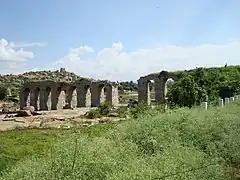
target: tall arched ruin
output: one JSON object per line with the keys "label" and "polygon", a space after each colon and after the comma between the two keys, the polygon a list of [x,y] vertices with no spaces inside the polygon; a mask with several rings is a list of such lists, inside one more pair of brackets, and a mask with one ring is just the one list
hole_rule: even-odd
{"label": "tall arched ruin", "polygon": [[152,79],[155,83],[155,100],[157,104],[160,104],[165,102],[166,90],[166,84],[167,80],[171,78],[172,79],[175,81],[179,78],[173,73],[172,72],[162,71],[162,72],[154,74],[150,74],[146,76],[140,77],[138,81],[138,101],[147,103],[149,105],[151,100],[150,97],[150,93],[149,84]]}
{"label": "tall arched ruin", "polygon": [[97,81],[99,82],[85,80],[81,80],[73,83],[61,82],[50,81],[30,82],[25,83],[22,87],[20,93],[20,110],[24,107],[29,105],[34,106],[36,110],[54,110],[66,108],[87,107],[98,107],[101,103],[106,101],[115,106],[118,104],[118,89],[117,84],[111,83],[107,81]]}

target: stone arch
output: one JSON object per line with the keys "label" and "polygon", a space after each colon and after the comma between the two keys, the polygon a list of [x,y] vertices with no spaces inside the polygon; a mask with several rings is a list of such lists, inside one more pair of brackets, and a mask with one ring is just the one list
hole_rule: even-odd
{"label": "stone arch", "polygon": [[77,106],[77,91],[76,86],[71,86],[67,89],[66,94],[66,99],[67,103],[66,107],[67,106],[66,108],[76,108]]}
{"label": "stone arch", "polygon": [[107,89],[105,85],[101,84],[100,83],[99,88],[100,102],[100,104],[106,102],[106,97]]}
{"label": "stone arch", "polygon": [[34,106],[35,110],[38,110],[36,111],[40,110],[40,89],[41,88],[37,87],[33,90],[34,96],[32,105]]}
{"label": "stone arch", "polygon": [[51,87],[46,87],[44,90],[44,103],[43,107],[44,105],[43,109],[46,110],[51,110],[51,103],[52,105],[51,100]]}
{"label": "stone arch", "polygon": [[29,106],[30,106],[30,88],[24,88],[23,93],[22,91],[23,95],[23,102],[22,107]]}
{"label": "stone arch", "polygon": [[150,104],[150,99],[149,86],[149,82],[151,82],[151,80],[154,80],[155,84],[155,100],[157,104],[166,102],[165,101],[165,97],[167,92],[166,85],[168,79],[173,79],[174,81],[178,79],[178,78],[174,73],[170,73],[166,71],[163,71],[158,74],[152,74],[142,77],[138,80],[138,100],[141,101],[145,102],[148,104]]}
{"label": "stone arch", "polygon": [[165,96],[166,96],[169,89],[170,87],[171,89],[171,87],[175,81],[171,78],[168,78],[166,81],[165,85],[164,89],[165,88],[164,92]]}
{"label": "stone arch", "polygon": [[90,85],[85,85],[84,88],[84,97],[85,95],[84,101],[85,107],[91,107],[92,101],[91,103],[92,99],[92,89]]}
{"label": "stone arch", "polygon": [[160,83],[159,89],[160,93],[159,92],[160,97],[159,95],[160,99],[159,97],[160,102],[165,102],[167,93],[168,90],[167,85],[170,80],[174,82],[174,81],[178,80],[177,74],[176,76],[173,72],[161,71],[163,72],[160,72],[158,76]]}
{"label": "stone arch", "polygon": [[66,101],[66,91],[62,86],[58,86],[60,87],[57,87],[56,94],[56,108],[59,109],[63,109],[64,105],[65,107]]}

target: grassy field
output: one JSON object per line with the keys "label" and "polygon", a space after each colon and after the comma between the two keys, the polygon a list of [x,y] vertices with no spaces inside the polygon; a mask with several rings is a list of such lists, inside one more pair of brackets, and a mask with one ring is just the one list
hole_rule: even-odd
{"label": "grassy field", "polygon": [[187,180],[191,179],[202,180],[236,180],[240,178],[240,103],[221,109],[216,108],[206,111],[198,109],[183,109],[173,110],[165,114],[159,113],[159,111],[144,107],[137,110],[137,117],[118,124],[100,125],[93,127],[68,130],[29,130],[5,132],[0,134],[0,160],[1,180],[29,180],[62,179],[66,180],[81,179],[86,179],[137,180],[159,179],[172,180],[176,179]]}

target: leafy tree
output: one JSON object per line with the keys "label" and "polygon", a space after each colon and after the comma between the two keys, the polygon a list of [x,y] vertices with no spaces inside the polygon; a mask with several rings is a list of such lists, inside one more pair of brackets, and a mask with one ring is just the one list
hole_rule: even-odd
{"label": "leafy tree", "polygon": [[7,88],[2,84],[0,84],[0,100],[2,100],[6,98],[7,96]]}
{"label": "leafy tree", "polygon": [[167,93],[168,101],[172,106],[178,106],[182,107],[183,106],[187,106],[190,108],[198,103],[205,97],[206,93],[201,87],[199,87],[195,81],[193,76],[191,75],[187,75],[187,76],[181,79],[178,82],[174,83]]}

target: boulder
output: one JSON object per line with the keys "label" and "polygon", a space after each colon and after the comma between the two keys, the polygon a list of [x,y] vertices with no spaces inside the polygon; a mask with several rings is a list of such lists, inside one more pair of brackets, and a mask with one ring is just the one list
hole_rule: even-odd
{"label": "boulder", "polygon": [[16,117],[23,117],[32,116],[32,114],[30,110],[20,110],[19,112],[18,110]]}
{"label": "boulder", "polygon": [[109,114],[108,117],[118,117],[118,113],[113,112]]}
{"label": "boulder", "polygon": [[23,107],[23,110],[29,110],[32,114],[35,110],[35,107],[33,106],[27,106]]}

